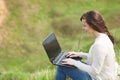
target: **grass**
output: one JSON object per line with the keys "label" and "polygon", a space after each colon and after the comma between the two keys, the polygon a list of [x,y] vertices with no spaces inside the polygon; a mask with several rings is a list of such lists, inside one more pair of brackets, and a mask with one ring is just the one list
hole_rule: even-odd
{"label": "grass", "polygon": [[[6,36],[3,41],[0,50],[0,79],[3,80],[54,80],[55,74],[55,66],[52,65],[49,61],[41,44],[43,40],[46,36],[48,34],[51,32],[55,32],[56,35],[60,44],[61,44],[62,49],[66,51],[77,51],[81,50],[82,51],[87,52],[91,44],[94,40],[94,37],[92,36],[87,35],[84,31],[81,30],[81,24],[79,20],[80,15],[87,10],[91,10],[94,9],[100,11],[101,13],[104,17],[107,25],[112,34],[115,36],[116,41],[115,46],[116,58],[119,64],[120,64],[120,45],[119,47],[120,41],[120,36],[117,34],[120,34],[120,27],[119,21],[120,23],[119,16],[120,16],[119,5],[120,1],[118,0],[114,1],[110,0],[103,0],[99,1],[93,0],[87,0],[83,1],[77,0],[72,1],[72,0],[68,1],[62,0],[53,1],[55,0],[50,1],[46,0],[42,1],[43,0],[16,0],[18,1],[12,0],[8,0],[6,1],[9,11],[9,15],[4,26],[5,26],[7,35]],[[45,67],[49,65],[49,67]],[[53,74],[50,73],[53,72]]]}
{"label": "grass", "polygon": [[0,80],[54,80],[55,78],[55,69],[51,70],[52,69],[44,69],[46,70],[37,71],[33,73],[27,73],[29,72],[26,73],[18,71],[12,71],[1,73],[3,75],[0,75]]}

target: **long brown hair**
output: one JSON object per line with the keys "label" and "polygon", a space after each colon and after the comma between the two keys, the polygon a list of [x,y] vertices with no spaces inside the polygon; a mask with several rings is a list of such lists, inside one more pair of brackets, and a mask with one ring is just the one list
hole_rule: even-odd
{"label": "long brown hair", "polygon": [[97,31],[101,33],[103,33],[107,34],[110,39],[114,45],[114,38],[113,37],[108,30],[102,17],[98,11],[90,10],[92,11],[88,11],[85,13],[80,17],[80,21],[82,21],[82,19],[85,19],[88,24],[89,26],[90,24],[90,27]]}

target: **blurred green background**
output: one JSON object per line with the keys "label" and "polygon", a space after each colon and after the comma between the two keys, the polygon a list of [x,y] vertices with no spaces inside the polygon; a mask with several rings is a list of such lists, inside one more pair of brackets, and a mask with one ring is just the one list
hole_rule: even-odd
{"label": "blurred green background", "polygon": [[115,45],[116,59],[119,64],[120,64],[120,15],[120,0],[99,0],[101,1],[93,0],[5,0],[8,10],[9,14],[6,20],[4,25],[5,31],[7,35],[6,36],[3,40],[2,44],[0,48],[0,80],[54,80],[55,72],[55,66],[54,66],[50,63],[46,54],[42,46],[42,42],[45,37],[51,32],[55,33],[60,44],[60,45],[64,51],[82,51],[86,52],[89,50],[90,46],[94,41],[94,37],[87,34],[83,31],[81,27],[82,27],[81,23],[79,19],[82,14],[86,11],[91,10],[98,10],[103,16],[107,26],[112,35],[115,37]]}

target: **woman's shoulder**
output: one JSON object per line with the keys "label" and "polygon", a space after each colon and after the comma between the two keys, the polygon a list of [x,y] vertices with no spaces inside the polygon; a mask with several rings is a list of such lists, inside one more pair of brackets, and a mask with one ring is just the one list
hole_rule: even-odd
{"label": "woman's shoulder", "polygon": [[94,45],[96,47],[109,48],[111,47],[112,49],[113,45],[111,41],[107,35],[103,34],[101,35],[95,40]]}
{"label": "woman's shoulder", "polygon": [[100,34],[100,36],[96,38],[95,43],[98,44],[111,44],[111,40],[109,38],[106,34]]}

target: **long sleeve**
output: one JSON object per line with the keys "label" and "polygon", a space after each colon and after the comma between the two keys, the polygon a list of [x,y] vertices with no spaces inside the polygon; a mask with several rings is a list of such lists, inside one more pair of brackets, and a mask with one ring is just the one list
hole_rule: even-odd
{"label": "long sleeve", "polygon": [[84,71],[91,75],[92,78],[96,80],[115,80],[115,68],[116,70],[115,65],[115,55],[113,45],[108,36],[104,34],[102,34],[98,37],[97,37],[94,43],[91,47],[88,53],[87,58],[87,64],[81,63],[83,62],[77,61],[75,62],[74,65],[75,66],[79,69]]}
{"label": "long sleeve", "polygon": [[[94,75],[98,75],[100,73],[103,66],[104,60],[106,55],[105,51],[105,47],[104,49],[103,47],[98,44],[97,44],[93,46],[91,52],[93,55],[91,56],[94,56],[93,60],[91,65],[87,65],[78,61],[75,63],[75,66],[80,69],[89,73],[90,74]],[[102,51],[101,46],[103,49]]]}
{"label": "long sleeve", "polygon": [[88,53],[80,52],[79,51],[80,57],[87,59],[88,57]]}

